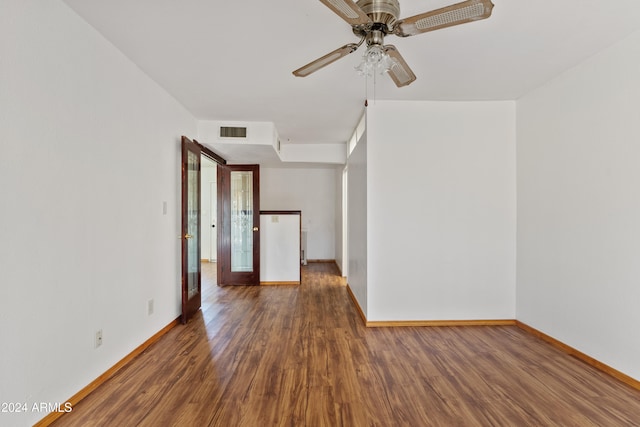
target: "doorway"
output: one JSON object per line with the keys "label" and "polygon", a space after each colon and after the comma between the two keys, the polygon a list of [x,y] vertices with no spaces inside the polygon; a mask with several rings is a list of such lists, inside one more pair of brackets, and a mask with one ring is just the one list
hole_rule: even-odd
{"label": "doorway", "polygon": [[182,322],[186,323],[201,308],[201,282],[202,262],[215,260],[218,285],[258,285],[260,276],[259,191],[259,165],[227,165],[226,160],[196,141],[182,136],[182,173],[181,177],[182,197],[182,225],[181,229],[182,251],[182,279],[181,283],[182,301]]}
{"label": "doorway", "polygon": [[[201,270],[203,248],[207,253],[207,261],[216,256],[217,251],[211,251],[212,243],[212,235],[216,235],[217,220],[211,220],[217,217],[217,208],[212,208],[218,205],[218,191],[211,201],[211,175],[217,176],[218,165],[211,164],[215,161],[222,165],[226,164],[225,160],[196,141],[182,135],[181,142],[182,159],[181,176],[182,199],[181,206],[181,255],[182,267],[181,278],[182,312],[181,317],[182,323],[187,323],[200,308],[201,304]],[[203,168],[205,172],[206,185],[203,185]],[[203,205],[203,194],[207,196]],[[202,243],[202,238],[206,238],[206,244]]]}
{"label": "doorway", "polygon": [[213,263],[217,262],[217,207],[218,203],[217,196],[217,164],[204,154],[201,157],[201,222],[201,261],[206,262]]}

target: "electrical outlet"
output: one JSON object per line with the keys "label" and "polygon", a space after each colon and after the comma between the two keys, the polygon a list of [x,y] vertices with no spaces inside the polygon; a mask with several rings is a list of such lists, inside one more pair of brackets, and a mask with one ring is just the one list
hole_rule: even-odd
{"label": "electrical outlet", "polygon": [[148,300],[148,304],[147,308],[148,314],[149,316],[153,314],[154,312],[154,301],[155,300],[152,299]]}
{"label": "electrical outlet", "polygon": [[97,348],[101,346],[103,341],[103,333],[101,329],[95,332],[95,348]]}

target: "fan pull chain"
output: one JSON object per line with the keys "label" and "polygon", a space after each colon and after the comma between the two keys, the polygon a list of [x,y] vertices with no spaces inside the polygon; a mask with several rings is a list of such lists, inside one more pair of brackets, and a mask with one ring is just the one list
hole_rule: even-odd
{"label": "fan pull chain", "polygon": [[374,72],[373,77],[373,96],[374,106],[376,102],[376,98],[377,80],[377,76],[376,78],[377,72]]}
{"label": "fan pull chain", "polygon": [[[372,85],[373,91],[373,95],[372,99],[374,106],[376,102],[376,98],[377,80],[376,73],[372,73],[373,80]],[[369,79],[370,75],[369,74],[365,74],[364,78],[365,84],[365,100],[369,100]]]}
{"label": "fan pull chain", "polygon": [[365,88],[365,99],[369,100],[368,85],[368,75],[365,74],[364,78]]}

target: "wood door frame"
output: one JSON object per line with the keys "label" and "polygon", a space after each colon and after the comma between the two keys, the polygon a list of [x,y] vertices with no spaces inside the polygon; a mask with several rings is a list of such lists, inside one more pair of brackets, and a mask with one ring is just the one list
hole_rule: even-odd
{"label": "wood door frame", "polygon": [[[260,285],[260,212],[259,165],[253,165],[229,165],[219,166],[217,174],[218,188],[218,250],[217,277],[219,286],[232,285]],[[230,175],[232,171],[251,171],[253,175],[253,225],[254,229],[253,238],[253,272],[231,272],[231,236]]]}

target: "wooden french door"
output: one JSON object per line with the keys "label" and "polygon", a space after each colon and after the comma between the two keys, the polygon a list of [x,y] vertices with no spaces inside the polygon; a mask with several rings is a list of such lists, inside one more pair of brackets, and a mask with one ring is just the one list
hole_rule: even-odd
{"label": "wooden french door", "polygon": [[219,165],[217,169],[218,195],[218,252],[217,275],[219,285],[259,285],[260,277],[260,238],[259,227],[260,223],[259,190],[259,165]]}
{"label": "wooden french door", "polygon": [[182,233],[181,237],[182,245],[182,313],[181,320],[184,325],[199,309],[201,305],[200,223],[201,177],[201,146],[182,136]]}

